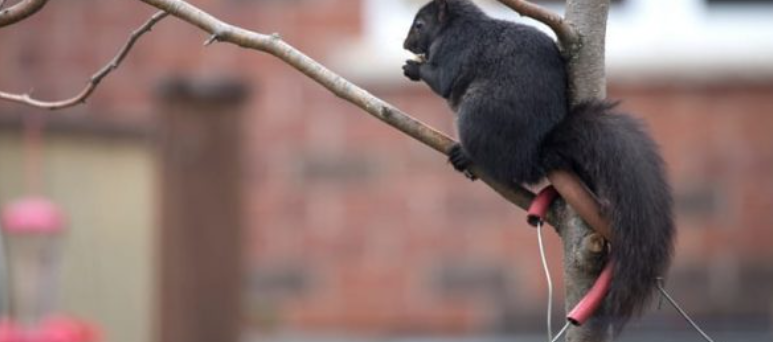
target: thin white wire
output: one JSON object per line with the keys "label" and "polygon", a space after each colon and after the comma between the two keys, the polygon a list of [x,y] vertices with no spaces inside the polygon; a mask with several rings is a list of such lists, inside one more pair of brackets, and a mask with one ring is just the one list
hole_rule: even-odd
{"label": "thin white wire", "polygon": [[708,342],[714,342],[712,338],[702,330],[680,306],[670,295],[666,290],[663,285],[663,278],[659,278],[657,285],[658,289],[663,297],[677,310],[680,315],[684,317],[687,322]]}
{"label": "thin white wire", "polygon": [[537,226],[537,234],[540,254],[541,260],[545,275],[547,284],[548,291],[548,295],[547,314],[546,321],[548,341],[553,341],[552,326],[553,286],[550,272],[548,267],[542,234],[542,230],[543,224],[541,219]]}
{"label": "thin white wire", "polygon": [[570,322],[567,322],[563,327],[556,335],[551,341],[552,342],[557,342],[565,332],[566,332],[570,325]]}

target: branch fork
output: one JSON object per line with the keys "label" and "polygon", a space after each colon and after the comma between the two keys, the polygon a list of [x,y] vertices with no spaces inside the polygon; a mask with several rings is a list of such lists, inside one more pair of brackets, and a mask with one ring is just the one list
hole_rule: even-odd
{"label": "branch fork", "polygon": [[203,44],[204,46],[208,46],[214,43],[215,42],[220,40],[219,37],[220,36],[216,33],[214,34],[212,34]]}
{"label": "branch fork", "polygon": [[521,15],[534,19],[548,26],[556,35],[565,55],[572,55],[579,47],[581,40],[581,36],[573,26],[560,15],[551,11],[548,9],[525,0],[498,0],[498,1]]}

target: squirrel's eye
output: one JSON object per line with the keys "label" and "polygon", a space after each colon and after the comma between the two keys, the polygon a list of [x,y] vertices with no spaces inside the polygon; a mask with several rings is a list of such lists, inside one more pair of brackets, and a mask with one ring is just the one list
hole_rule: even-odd
{"label": "squirrel's eye", "polygon": [[415,29],[422,29],[424,26],[424,22],[420,21],[417,21],[414,25]]}

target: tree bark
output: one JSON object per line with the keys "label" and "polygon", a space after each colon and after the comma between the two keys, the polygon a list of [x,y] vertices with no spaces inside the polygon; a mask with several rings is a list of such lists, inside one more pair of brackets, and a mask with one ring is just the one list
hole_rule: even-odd
{"label": "tree bark", "polygon": [[567,0],[565,19],[579,33],[580,41],[577,47],[572,49],[571,57],[568,62],[568,69],[570,84],[571,101],[575,104],[590,99],[602,99],[606,97],[605,58],[605,49],[606,27],[610,2],[609,0]]}
{"label": "tree bark", "polygon": [[44,7],[49,0],[24,0],[9,8],[0,10],[0,27],[11,25],[23,20],[36,13]]}

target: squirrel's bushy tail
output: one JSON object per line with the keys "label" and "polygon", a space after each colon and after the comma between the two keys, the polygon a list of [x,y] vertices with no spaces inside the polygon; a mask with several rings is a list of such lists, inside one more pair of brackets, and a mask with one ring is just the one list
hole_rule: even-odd
{"label": "squirrel's bushy tail", "polygon": [[577,105],[571,113],[550,135],[543,146],[544,163],[547,169],[564,169],[576,173],[601,200],[603,213],[611,222],[611,257],[616,260],[612,282],[605,304],[606,312],[613,321],[614,330],[618,333],[630,318],[641,313],[656,290],[657,278],[664,276],[669,266],[673,248],[674,228],[672,218],[672,201],[662,161],[657,146],[638,120],[627,115],[613,113],[614,104],[597,101]]}

